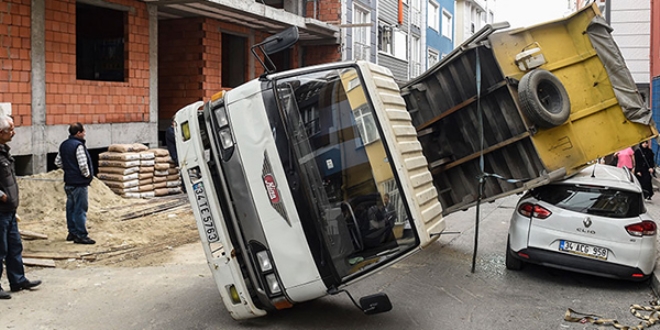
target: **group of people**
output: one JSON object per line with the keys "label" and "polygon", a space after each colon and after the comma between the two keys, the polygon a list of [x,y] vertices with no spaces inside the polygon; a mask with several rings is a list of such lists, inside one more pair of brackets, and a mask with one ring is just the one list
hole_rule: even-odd
{"label": "group of people", "polygon": [[[25,276],[22,254],[23,247],[17,223],[16,212],[19,205],[19,192],[15,174],[14,159],[10,153],[10,148],[7,144],[15,135],[13,118],[4,114],[0,114],[0,278],[3,270],[2,261],[6,265],[7,275],[11,293],[34,288],[41,284],[40,280],[28,280]],[[88,187],[93,179],[94,175],[91,157],[85,145],[86,132],[81,122],[69,125],[69,137],[60,146],[55,161],[56,165],[64,170],[64,188],[67,197],[66,208],[66,216],[68,233],[66,240],[78,244],[95,244],[95,241],[89,238],[86,226],[88,203]],[[0,299],[10,299],[11,295],[0,287]]]}
{"label": "group of people", "polygon": [[620,168],[625,167],[634,173],[641,185],[645,199],[650,201],[654,194],[652,182],[652,177],[655,177],[655,156],[651,148],[649,141],[643,141],[638,147],[634,149],[630,147],[622,150],[614,154],[616,158],[616,166]]}

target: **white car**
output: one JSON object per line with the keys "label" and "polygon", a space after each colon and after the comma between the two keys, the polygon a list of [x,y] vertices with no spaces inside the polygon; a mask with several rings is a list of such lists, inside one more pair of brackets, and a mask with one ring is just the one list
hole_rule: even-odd
{"label": "white car", "polygon": [[511,220],[507,239],[506,268],[512,270],[520,270],[526,262],[600,276],[634,280],[645,280],[653,273],[656,259],[657,225],[647,213],[640,185],[630,171],[607,165],[591,165],[570,178],[530,190],[519,200]]}

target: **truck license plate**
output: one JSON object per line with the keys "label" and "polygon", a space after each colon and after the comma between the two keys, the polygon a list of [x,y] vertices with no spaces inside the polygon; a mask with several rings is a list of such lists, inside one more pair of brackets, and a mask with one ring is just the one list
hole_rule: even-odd
{"label": "truck license plate", "polygon": [[559,246],[559,250],[571,253],[585,256],[605,260],[607,260],[608,252],[606,248],[594,246],[586,244],[578,243],[569,241],[561,240]]}
{"label": "truck license plate", "polygon": [[213,243],[219,241],[219,235],[214,223],[210,209],[208,203],[205,190],[202,182],[198,182],[192,185],[195,192],[198,207],[201,220],[209,243]]}

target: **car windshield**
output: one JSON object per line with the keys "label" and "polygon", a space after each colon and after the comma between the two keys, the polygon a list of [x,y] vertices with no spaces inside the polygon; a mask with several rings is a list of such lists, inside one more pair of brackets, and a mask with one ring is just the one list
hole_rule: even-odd
{"label": "car windshield", "polygon": [[530,192],[536,199],[541,200],[561,208],[578,212],[614,218],[627,218],[639,216],[644,210],[641,194],[628,191],[619,190],[606,187],[602,187],[567,185],[556,184],[537,187]]}
{"label": "car windshield", "polygon": [[284,114],[288,133],[300,173],[301,186],[306,192],[306,207],[314,219],[301,219],[303,226],[313,226],[315,232],[321,236],[323,245],[331,257],[336,272],[343,281],[349,280],[410,250],[417,243],[413,235],[404,235],[404,229],[410,229],[409,221],[410,217],[402,201],[403,197],[381,138],[373,111],[363,88],[356,68],[344,68],[323,71],[276,80],[277,97]]}

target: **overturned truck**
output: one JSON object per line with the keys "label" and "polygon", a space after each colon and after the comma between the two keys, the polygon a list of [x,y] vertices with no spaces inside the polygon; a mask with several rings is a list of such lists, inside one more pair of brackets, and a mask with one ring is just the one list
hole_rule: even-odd
{"label": "overturned truck", "polygon": [[[193,103],[177,112],[175,131],[180,167],[209,266],[228,312],[236,319],[252,318],[329,294],[347,292],[344,288],[422,249],[436,240],[445,228],[444,215],[469,207],[480,200],[491,200],[573,174],[594,159],[658,135],[617,50],[595,7],[589,7],[565,19],[519,30],[501,31],[489,26],[419,78],[399,88],[388,69],[365,61],[333,63],[280,72],[257,56],[267,73],[231,90],[214,95],[210,101]],[[271,65],[268,55],[290,47],[298,38],[294,27],[255,45]],[[391,309],[389,297],[380,292],[353,302],[368,315]]]}
{"label": "overturned truck", "polygon": [[[573,174],[589,162],[657,135],[657,130],[651,119],[651,112],[645,105],[603,18],[594,4],[563,19],[526,28],[503,30],[508,24],[498,24],[485,27],[422,75],[402,86],[401,90],[426,157],[445,214],[472,206],[478,199],[491,200]],[[478,180],[482,178],[484,182],[481,195]]]}

